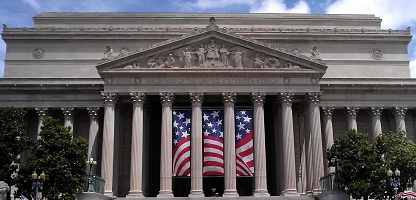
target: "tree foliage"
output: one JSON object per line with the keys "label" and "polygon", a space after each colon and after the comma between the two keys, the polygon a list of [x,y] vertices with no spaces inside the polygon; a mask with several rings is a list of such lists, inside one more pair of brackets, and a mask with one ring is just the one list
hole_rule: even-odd
{"label": "tree foliage", "polygon": [[1,108],[0,111],[0,179],[11,185],[15,184],[14,180],[12,176],[16,171],[20,162],[20,154],[25,150],[30,148],[31,143],[31,139],[26,136],[26,126],[25,119],[26,113],[23,109],[19,108]]}
{"label": "tree foliage", "polygon": [[400,177],[402,181],[399,192],[411,186],[416,177],[416,145],[402,133],[394,133],[382,134],[378,136],[375,142],[369,142],[368,135],[351,130],[335,141],[333,145],[327,152],[328,161],[331,166],[338,166],[336,174],[337,180],[344,186],[346,191],[354,198],[382,198],[388,190],[390,195],[392,195],[392,188],[388,185],[389,179],[385,173],[390,169],[394,170],[397,168],[402,172]]}
{"label": "tree foliage", "polygon": [[32,154],[28,158],[27,162],[22,165],[21,166],[17,177],[18,181],[17,187],[20,189],[17,191],[18,195],[23,194],[27,195],[32,193],[31,185],[32,181],[30,176],[35,170],[39,175],[43,170],[46,175],[43,192],[43,196],[49,199],[74,199],[74,196],[77,191],[82,188],[85,183],[85,175],[86,169],[85,160],[87,156],[87,141],[83,138],[79,137],[75,138],[69,127],[65,127],[60,124],[58,120],[48,117],[43,123],[40,134],[40,139],[36,141],[32,150]]}

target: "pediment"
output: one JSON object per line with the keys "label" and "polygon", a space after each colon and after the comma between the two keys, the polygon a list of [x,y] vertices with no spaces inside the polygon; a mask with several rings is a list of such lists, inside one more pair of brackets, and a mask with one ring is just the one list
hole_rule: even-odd
{"label": "pediment", "polygon": [[327,67],[322,61],[308,57],[298,53],[293,52],[242,36],[229,33],[217,28],[208,28],[202,30],[173,39],[154,44],[145,48],[137,50],[131,53],[123,54],[116,57],[109,55],[100,63],[96,67],[99,73],[105,72],[128,71],[152,69],[152,70],[161,69],[167,70],[184,69],[223,69],[238,70],[251,68],[261,70],[266,69],[280,71],[305,71],[318,73],[323,75]]}

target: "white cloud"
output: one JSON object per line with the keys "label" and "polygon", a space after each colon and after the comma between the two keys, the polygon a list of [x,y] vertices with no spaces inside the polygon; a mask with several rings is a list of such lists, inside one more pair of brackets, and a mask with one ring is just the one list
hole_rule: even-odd
{"label": "white cloud", "polygon": [[259,13],[310,13],[311,10],[308,4],[304,1],[298,1],[292,8],[288,8],[284,1],[282,0],[264,0],[259,4],[261,5],[253,5],[250,10],[250,12]]}
{"label": "white cloud", "polygon": [[416,7],[416,0],[403,0],[399,1],[395,0],[337,0],[327,8],[326,12],[329,14],[374,14],[382,19],[382,28],[387,29],[389,28],[394,29],[415,25],[416,19],[416,15],[413,14]]}
{"label": "white cloud", "polygon": [[[204,10],[206,10],[216,8],[222,8],[227,7],[233,5],[249,5],[249,6],[254,4],[258,1],[254,0],[209,0],[211,1],[205,0],[196,0],[195,2],[191,2],[185,3],[188,5],[186,6],[195,7]],[[177,3],[179,4],[183,4],[183,2],[181,1]]]}
{"label": "white cloud", "polygon": [[41,10],[41,6],[37,0],[23,0],[24,3],[28,4],[34,9],[38,11]]}
{"label": "white cloud", "polygon": [[413,60],[409,62],[410,74],[412,78],[416,78],[416,59],[414,60]]}

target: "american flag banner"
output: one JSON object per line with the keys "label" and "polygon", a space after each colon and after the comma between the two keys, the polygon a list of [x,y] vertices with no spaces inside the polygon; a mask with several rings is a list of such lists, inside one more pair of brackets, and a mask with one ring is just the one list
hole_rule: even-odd
{"label": "american flag banner", "polygon": [[223,133],[224,135],[223,124],[223,120],[224,118],[222,110],[203,110],[203,132],[204,136],[203,149],[204,158],[203,163],[203,176],[224,176],[224,148],[223,146],[224,142]]}
{"label": "american flag banner", "polygon": [[237,172],[236,172],[238,176],[254,176],[254,157],[253,134],[253,110],[247,110],[235,109],[235,115],[236,147],[236,166]]}
{"label": "american flag banner", "polygon": [[191,136],[191,110],[173,110],[173,176],[190,176],[191,166],[190,164],[191,160],[191,146],[190,148],[191,142],[190,140]]}

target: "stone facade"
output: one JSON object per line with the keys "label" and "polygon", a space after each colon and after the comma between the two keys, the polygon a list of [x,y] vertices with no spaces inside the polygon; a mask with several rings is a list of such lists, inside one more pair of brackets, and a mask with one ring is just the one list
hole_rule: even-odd
{"label": "stone facade", "polygon": [[[44,13],[34,17],[35,26],[30,28],[4,28],[2,35],[7,45],[5,64],[5,78],[0,80],[0,107],[15,106],[28,109],[28,131],[35,138],[46,115],[60,118],[63,124],[73,127],[74,134],[89,138],[88,154],[100,163],[94,171],[106,180],[105,195],[131,198],[140,197],[161,197],[184,196],[195,197],[212,196],[212,188],[225,197],[250,196],[258,197],[283,195],[288,196],[320,192],[319,178],[334,170],[326,167],[324,152],[339,137],[349,129],[370,133],[373,138],[378,134],[390,131],[403,131],[414,141],[416,84],[409,76],[407,45],[411,39],[410,30],[384,30],[380,28],[381,19],[371,15],[242,14],[124,13]],[[190,178],[172,177],[172,108],[185,107],[192,109],[194,122],[201,122],[200,110],[209,107],[221,108],[226,112],[224,125],[226,133],[224,151],[226,165],[224,177],[202,177],[201,156],[192,157]],[[234,127],[233,110],[240,107],[248,107],[254,110],[254,156],[256,173],[253,177],[235,177]],[[202,148],[199,144],[202,124],[194,123],[191,155],[201,155]]]}

